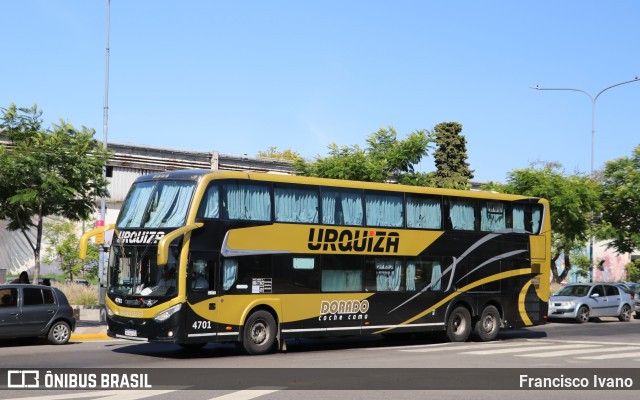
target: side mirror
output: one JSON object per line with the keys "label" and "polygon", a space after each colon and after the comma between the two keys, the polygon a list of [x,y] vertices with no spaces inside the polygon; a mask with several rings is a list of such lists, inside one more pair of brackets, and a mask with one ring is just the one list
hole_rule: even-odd
{"label": "side mirror", "polygon": [[600,297],[599,296],[599,294],[598,293],[594,293],[589,297],[594,298]]}

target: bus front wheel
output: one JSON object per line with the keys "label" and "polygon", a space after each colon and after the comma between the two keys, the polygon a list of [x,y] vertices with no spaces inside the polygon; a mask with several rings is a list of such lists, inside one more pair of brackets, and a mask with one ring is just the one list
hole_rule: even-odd
{"label": "bus front wheel", "polygon": [[474,328],[474,333],[480,341],[492,341],[497,337],[500,327],[500,314],[495,306],[489,305],[483,311]]}
{"label": "bus front wheel", "polygon": [[452,311],[447,321],[446,330],[447,338],[452,342],[463,342],[467,340],[471,331],[471,319],[469,311],[464,306],[459,306]]}
{"label": "bus front wheel", "polygon": [[243,332],[243,347],[248,354],[255,355],[267,354],[273,350],[276,339],[276,323],[274,318],[271,313],[263,310],[258,310],[249,316],[245,324]]}

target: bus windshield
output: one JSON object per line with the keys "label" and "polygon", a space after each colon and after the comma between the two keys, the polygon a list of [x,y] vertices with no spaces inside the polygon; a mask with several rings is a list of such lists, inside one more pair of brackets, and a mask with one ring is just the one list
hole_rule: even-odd
{"label": "bus windshield", "polygon": [[169,262],[165,267],[159,268],[156,263],[157,257],[155,247],[145,246],[112,246],[109,260],[108,293],[127,295],[173,297],[177,294],[176,280],[177,276],[177,269],[178,249],[174,247],[169,248]]}
{"label": "bus windshield", "polygon": [[117,223],[117,228],[147,228],[178,227],[184,225],[189,207],[196,183],[192,181],[158,181],[140,182],[133,185],[124,202]]}

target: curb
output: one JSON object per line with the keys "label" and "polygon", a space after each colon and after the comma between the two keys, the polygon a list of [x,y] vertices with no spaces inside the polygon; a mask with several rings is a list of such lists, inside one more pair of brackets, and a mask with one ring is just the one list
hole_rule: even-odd
{"label": "curb", "polygon": [[100,340],[108,339],[112,339],[105,333],[96,333],[78,334],[74,334],[72,333],[69,340],[73,341]]}

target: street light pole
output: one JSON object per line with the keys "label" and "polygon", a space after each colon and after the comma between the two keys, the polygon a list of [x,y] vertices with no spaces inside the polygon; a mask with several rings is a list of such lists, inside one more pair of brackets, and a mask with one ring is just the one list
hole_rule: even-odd
{"label": "street light pole", "polygon": [[[551,90],[558,91],[573,91],[582,93],[586,95],[590,98],[592,107],[591,129],[591,169],[590,173],[592,178],[594,177],[595,165],[595,118],[596,102],[600,95],[609,89],[626,84],[640,81],[640,76],[636,76],[634,79],[618,83],[607,87],[598,92],[595,96],[584,90],[573,88],[542,88],[538,86],[530,86],[530,88],[541,91]],[[593,282],[594,271],[593,248],[593,237],[590,237],[589,244],[590,275],[590,281]],[[591,223],[593,223],[593,212],[591,218]]]}
{"label": "street light pole", "polygon": [[[105,83],[105,92],[103,112],[103,145],[106,151],[108,145],[108,100],[109,78],[109,56],[110,48],[109,44],[110,32],[110,0],[106,0],[107,5],[106,36],[106,60]],[[102,292],[105,256],[105,251],[104,242],[100,244],[98,274],[98,294],[99,304],[103,304]],[[106,213],[106,200],[105,196],[101,196],[100,221],[101,225],[105,225]],[[106,180],[106,165],[102,175]]]}

